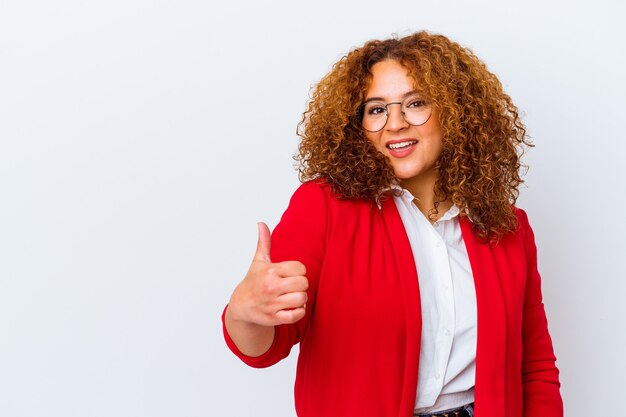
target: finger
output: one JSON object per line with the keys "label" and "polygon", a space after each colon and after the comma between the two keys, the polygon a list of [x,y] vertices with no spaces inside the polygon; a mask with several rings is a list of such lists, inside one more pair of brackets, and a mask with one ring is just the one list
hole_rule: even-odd
{"label": "finger", "polygon": [[298,308],[285,310],[281,310],[276,313],[275,316],[278,321],[283,324],[289,324],[297,322],[305,316],[306,312],[304,307],[300,307]]}
{"label": "finger", "polygon": [[285,294],[293,292],[302,292],[306,291],[309,287],[309,282],[307,278],[303,276],[291,276],[287,277],[283,277],[273,282],[274,286],[272,289],[274,290],[273,293],[279,295]]}
{"label": "finger", "polygon": [[285,294],[278,297],[272,302],[272,306],[276,311],[292,309],[300,308],[304,306],[307,302],[308,296],[306,292],[293,292]]}
{"label": "finger", "polygon": [[304,264],[298,261],[283,261],[285,262],[280,262],[273,265],[275,268],[277,273],[283,276],[294,276],[298,275],[305,276],[306,274],[306,268]]}
{"label": "finger", "polygon": [[262,222],[257,223],[258,229],[258,238],[256,251],[254,257],[255,261],[267,262],[271,262],[270,256],[271,238],[271,234],[267,225]]}

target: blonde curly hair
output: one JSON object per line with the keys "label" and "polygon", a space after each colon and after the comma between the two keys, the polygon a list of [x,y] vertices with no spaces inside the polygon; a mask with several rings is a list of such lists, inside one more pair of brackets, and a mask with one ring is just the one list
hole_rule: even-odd
{"label": "blonde curly hair", "polygon": [[301,182],[319,178],[327,183],[340,198],[376,201],[389,195],[389,187],[399,182],[387,157],[380,153],[366,137],[361,125],[359,111],[372,77],[371,70],[374,64],[386,60],[395,60],[407,69],[416,89],[437,111],[443,134],[443,151],[436,165],[439,176],[435,186],[435,206],[428,215],[435,215],[440,202],[449,200],[460,208],[462,215],[469,216],[479,237],[496,243],[503,234],[517,230],[517,221],[514,206],[519,194],[521,163],[520,158],[527,146],[531,146],[517,108],[503,89],[500,82],[472,52],[444,36],[421,31],[405,37],[370,41],[350,52],[333,65],[332,69],[313,89],[311,98],[296,131],[301,139],[296,158]]}

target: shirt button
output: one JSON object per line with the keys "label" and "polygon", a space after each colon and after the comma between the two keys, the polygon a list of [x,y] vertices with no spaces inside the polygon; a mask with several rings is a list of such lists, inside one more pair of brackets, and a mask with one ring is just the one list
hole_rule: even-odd
{"label": "shirt button", "polygon": [[445,335],[448,336],[452,333],[450,331],[449,329],[445,329],[444,332]]}
{"label": "shirt button", "polygon": [[435,376],[436,379],[440,379],[441,378],[441,374],[439,373],[438,372]]}

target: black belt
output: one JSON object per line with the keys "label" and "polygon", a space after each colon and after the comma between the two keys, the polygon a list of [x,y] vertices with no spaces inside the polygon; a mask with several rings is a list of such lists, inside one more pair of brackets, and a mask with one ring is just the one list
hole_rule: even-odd
{"label": "black belt", "polygon": [[439,411],[435,413],[427,414],[414,414],[415,417],[473,417],[474,413],[474,403],[470,404],[448,410]]}

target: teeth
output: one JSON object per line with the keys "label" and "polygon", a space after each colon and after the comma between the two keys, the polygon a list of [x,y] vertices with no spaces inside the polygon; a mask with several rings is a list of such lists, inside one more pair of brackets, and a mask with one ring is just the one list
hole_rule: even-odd
{"label": "teeth", "polygon": [[406,147],[417,143],[417,141],[405,141],[407,142],[403,142],[395,143],[387,145],[389,149],[397,149]]}

